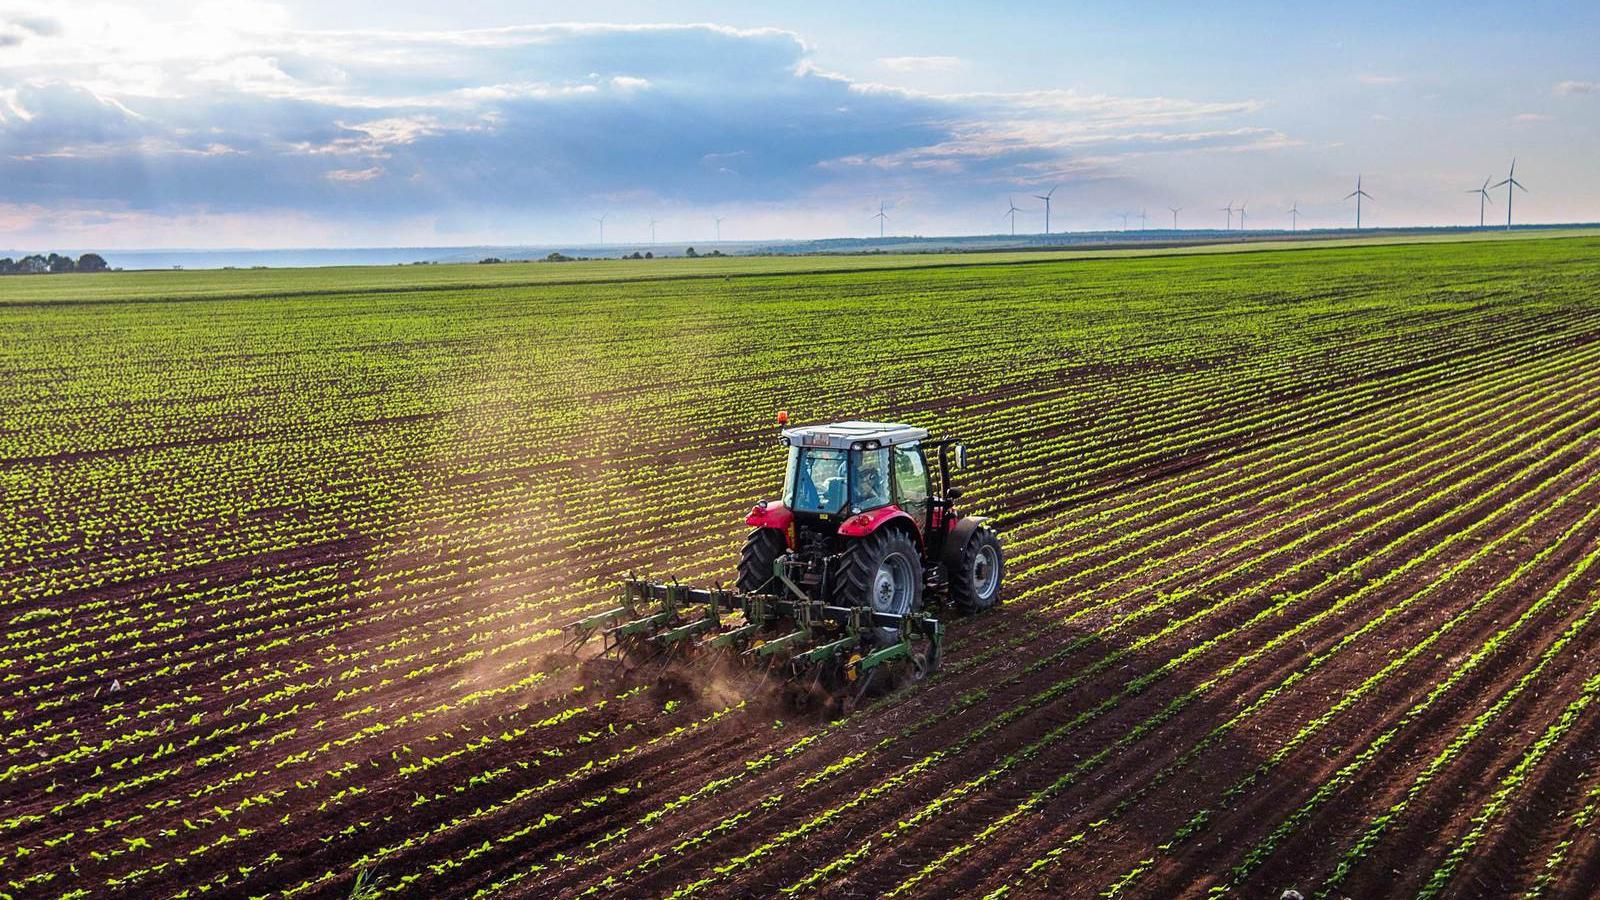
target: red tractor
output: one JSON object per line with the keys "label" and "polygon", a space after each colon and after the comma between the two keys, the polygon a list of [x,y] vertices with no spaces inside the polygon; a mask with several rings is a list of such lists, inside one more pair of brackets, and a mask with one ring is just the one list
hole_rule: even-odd
{"label": "red tractor", "polygon": [[[789,449],[782,501],[759,503],[746,519],[754,528],[743,546],[738,571],[738,589],[757,594],[772,586],[779,561],[787,559],[789,576],[808,597],[842,607],[870,606],[874,612],[900,616],[921,612],[927,597],[948,597],[962,613],[982,612],[998,601],[1005,559],[999,538],[983,517],[961,516],[954,507],[962,489],[950,486],[950,455],[954,454],[956,470],[965,468],[965,448],[953,440],[930,440],[926,429],[896,424],[853,421],[785,430],[780,441]],[[929,451],[937,451],[939,492],[931,482]]]}
{"label": "red tractor", "polygon": [[[634,661],[664,653],[737,655],[741,660],[773,670],[785,666],[803,696],[852,686],[858,701],[880,667],[893,663],[908,666],[914,679],[938,667],[943,625],[924,608],[946,598],[962,613],[978,613],[998,603],[1005,561],[1000,540],[984,518],[959,515],[954,506],[962,491],[950,485],[950,468],[965,469],[965,448],[954,440],[930,440],[927,430],[906,425],[851,421],[821,426],[784,429],[781,440],[789,456],[781,501],[758,503],[745,520],[755,527],[741,549],[736,590],[708,589],[629,578],[624,582],[619,604],[571,623],[575,644],[601,633],[607,651]],[[934,451],[940,481],[935,494],[929,451]]]}

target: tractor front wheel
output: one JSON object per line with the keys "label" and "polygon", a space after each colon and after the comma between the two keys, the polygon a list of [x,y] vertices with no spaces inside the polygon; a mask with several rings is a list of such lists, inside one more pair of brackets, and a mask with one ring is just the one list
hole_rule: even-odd
{"label": "tractor front wheel", "polygon": [[779,591],[768,590],[775,579],[775,563],[787,551],[787,542],[783,532],[774,528],[758,527],[749,534],[742,548],[738,568],[737,589],[747,593],[774,593]]}
{"label": "tractor front wheel", "polygon": [[953,569],[949,574],[951,597],[960,611],[970,614],[989,609],[998,602],[1004,567],[1004,553],[999,537],[986,525],[982,525],[973,532],[962,549]]}
{"label": "tractor front wheel", "polygon": [[[897,528],[885,528],[865,537],[852,541],[833,579],[833,596],[835,604],[848,607],[869,606],[874,612],[904,616],[920,610],[922,605],[923,569],[919,549],[909,534]],[[899,640],[899,629],[879,627],[873,630],[878,643],[885,646]]]}

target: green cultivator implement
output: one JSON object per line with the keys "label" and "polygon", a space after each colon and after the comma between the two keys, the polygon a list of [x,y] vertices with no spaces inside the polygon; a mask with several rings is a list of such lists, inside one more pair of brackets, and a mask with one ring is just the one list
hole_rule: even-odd
{"label": "green cultivator implement", "polygon": [[[876,684],[899,677],[919,679],[939,666],[944,626],[924,608],[943,602],[966,614],[986,610],[998,602],[1004,559],[1000,540],[983,518],[958,515],[953,504],[962,492],[950,485],[951,452],[958,470],[965,467],[966,451],[955,441],[930,439],[923,429],[887,423],[847,422],[782,432],[789,459],[782,501],[758,503],[745,520],[754,527],[741,552],[736,590],[706,589],[630,578],[623,583],[617,605],[569,624],[575,646],[600,635],[605,652],[634,665],[680,657],[714,657],[737,660],[766,674],[781,673],[795,700],[823,695],[853,706]],[[936,450],[941,492],[935,495],[928,450]]]}
{"label": "green cultivator implement", "polygon": [[[936,618],[921,614],[882,614],[866,606],[844,607],[808,598],[782,571],[791,561],[778,561],[774,579],[789,586],[785,594],[748,593],[736,590],[693,588],[673,582],[654,582],[631,578],[622,583],[618,605],[570,624],[575,644],[600,636],[606,653],[640,666],[673,658],[693,659],[722,658],[782,679],[796,702],[813,697],[839,698],[852,707],[888,671],[898,678],[919,679],[938,666],[944,628]],[[881,640],[889,632],[896,636],[890,641]]]}

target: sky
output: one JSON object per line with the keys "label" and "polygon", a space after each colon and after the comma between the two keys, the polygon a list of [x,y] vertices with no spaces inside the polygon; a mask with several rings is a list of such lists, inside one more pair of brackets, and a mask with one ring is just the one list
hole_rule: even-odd
{"label": "sky", "polygon": [[[1518,223],[1600,220],[1600,3],[1274,3],[1014,2],[1010,3],[750,2],[423,3],[410,0],[0,3],[0,247],[21,249],[419,246],[593,242],[629,242],[676,241],[709,239],[717,216],[729,241],[876,235],[880,203],[889,235],[1005,233],[1012,201],[1019,233],[1044,229],[1042,194],[1052,189],[1051,230],[1096,230],[1170,223],[1217,228],[1243,203],[1250,228],[1287,227],[1295,203],[1305,228],[1351,225],[1357,175],[1367,193],[1364,226],[1476,224],[1479,184],[1501,180],[1516,157]],[[1490,221],[1505,217],[1504,188],[1491,194]]]}

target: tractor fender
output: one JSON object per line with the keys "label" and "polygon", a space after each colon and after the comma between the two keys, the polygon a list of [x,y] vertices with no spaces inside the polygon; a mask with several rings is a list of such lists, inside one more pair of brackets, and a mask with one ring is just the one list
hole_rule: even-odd
{"label": "tractor fender", "polygon": [[787,532],[793,519],[793,513],[786,506],[781,503],[763,501],[756,505],[746,517],[746,523],[756,527],[771,528]]}
{"label": "tractor fender", "polygon": [[838,535],[849,537],[864,537],[874,533],[889,523],[904,520],[920,546],[921,536],[912,517],[895,505],[890,505],[850,516],[839,526]]}
{"label": "tractor fender", "polygon": [[957,520],[950,530],[945,540],[942,555],[946,571],[954,571],[960,565],[962,552],[966,544],[979,527],[990,521],[987,517],[969,516]]}

